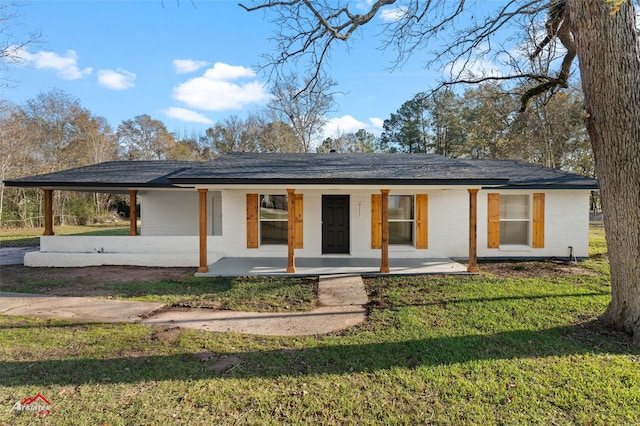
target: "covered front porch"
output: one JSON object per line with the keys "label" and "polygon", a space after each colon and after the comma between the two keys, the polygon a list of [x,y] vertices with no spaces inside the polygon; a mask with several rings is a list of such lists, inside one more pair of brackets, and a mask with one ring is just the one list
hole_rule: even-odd
{"label": "covered front porch", "polygon": [[353,274],[372,276],[381,275],[409,275],[432,274],[467,274],[467,266],[448,258],[434,259],[389,259],[389,273],[380,273],[380,259],[340,257],[297,258],[295,273],[287,272],[287,258],[271,258],[250,257],[246,258],[230,257],[224,257],[213,263],[208,265],[208,272],[196,272],[196,276],[204,277],[209,276],[276,276],[280,275],[295,276]]}

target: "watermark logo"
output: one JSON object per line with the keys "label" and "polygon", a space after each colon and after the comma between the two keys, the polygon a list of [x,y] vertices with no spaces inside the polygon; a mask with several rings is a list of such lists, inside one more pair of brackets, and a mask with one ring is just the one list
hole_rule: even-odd
{"label": "watermark logo", "polygon": [[29,411],[38,412],[38,414],[42,416],[46,416],[50,414],[51,403],[41,394],[39,392],[35,397],[31,398],[26,398],[21,401],[16,402],[10,411]]}

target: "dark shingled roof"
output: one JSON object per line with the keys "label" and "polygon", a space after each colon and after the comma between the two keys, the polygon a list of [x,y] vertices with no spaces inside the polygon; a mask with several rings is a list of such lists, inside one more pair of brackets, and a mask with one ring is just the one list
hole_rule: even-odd
{"label": "dark shingled roof", "polygon": [[103,163],[59,172],[5,181],[6,186],[64,188],[107,188],[118,189],[127,188],[189,186],[201,184],[301,184],[332,185],[336,184],[387,185],[478,185],[490,187],[514,188],[597,189],[597,180],[516,160],[479,160],[453,159],[432,154],[350,154],[232,153],[208,162],[156,161],[123,161]]}
{"label": "dark shingled roof", "polygon": [[598,189],[598,184],[596,179],[580,175],[517,160],[472,160],[466,159],[461,161],[479,167],[483,172],[503,176],[508,176],[509,180],[508,187],[515,189],[542,189],[546,188],[561,189]]}
{"label": "dark shingled roof", "polygon": [[232,153],[173,176],[171,180],[176,183],[245,183],[266,184],[270,183],[353,184],[466,184],[472,181],[476,184],[494,185],[507,183],[506,177],[494,175],[484,172],[476,166],[434,154],[364,154],[360,153],[344,154],[335,153],[321,154],[277,153]]}
{"label": "dark shingled roof", "polygon": [[191,161],[112,161],[51,173],[8,180],[4,182],[7,186],[30,187],[54,187],[93,188],[97,187],[106,188],[149,187],[173,187],[169,180],[170,176],[191,168],[200,163]]}

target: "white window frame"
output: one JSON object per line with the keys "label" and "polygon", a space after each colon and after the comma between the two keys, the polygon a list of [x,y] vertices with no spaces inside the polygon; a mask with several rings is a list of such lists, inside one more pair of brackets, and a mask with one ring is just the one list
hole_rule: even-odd
{"label": "white window frame", "polygon": [[393,223],[411,223],[411,241],[404,243],[391,243],[391,235],[389,235],[389,245],[398,246],[415,246],[416,218],[416,210],[415,195],[411,194],[390,194],[389,197],[389,204],[391,204],[391,197],[410,197],[411,201],[411,219],[393,219],[389,215],[389,226]]}
{"label": "white window frame", "polygon": [[[531,247],[532,210],[532,196],[529,194],[506,194],[500,193],[500,248],[506,248]],[[502,199],[507,200],[511,197],[523,197],[527,201],[526,210],[526,218],[509,218],[502,214]],[[506,235],[502,227],[503,223],[526,223],[526,241],[513,243],[503,242],[503,239]]]}

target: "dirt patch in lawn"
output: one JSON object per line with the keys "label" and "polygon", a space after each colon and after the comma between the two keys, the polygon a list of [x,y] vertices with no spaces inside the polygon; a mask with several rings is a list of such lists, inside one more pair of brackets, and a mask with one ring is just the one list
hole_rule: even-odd
{"label": "dirt patch in lawn", "polygon": [[[47,287],[47,294],[58,296],[108,296],[111,292],[103,287],[112,283],[128,282],[132,283],[141,282],[149,282],[165,280],[182,280],[195,273],[195,268],[165,268],[118,266],[105,266],[66,268],[34,268],[21,265],[0,266],[0,290],[7,291],[18,291],[26,286],[41,284]],[[64,281],[64,286],[47,285],[47,284]]]}
{"label": "dirt patch in lawn", "polygon": [[488,261],[479,263],[479,268],[482,273],[489,274],[498,277],[527,278],[551,278],[561,276],[594,276],[602,274],[598,272],[581,267],[579,263],[569,263],[561,261],[537,261],[519,262],[515,261],[509,262],[490,262]]}

